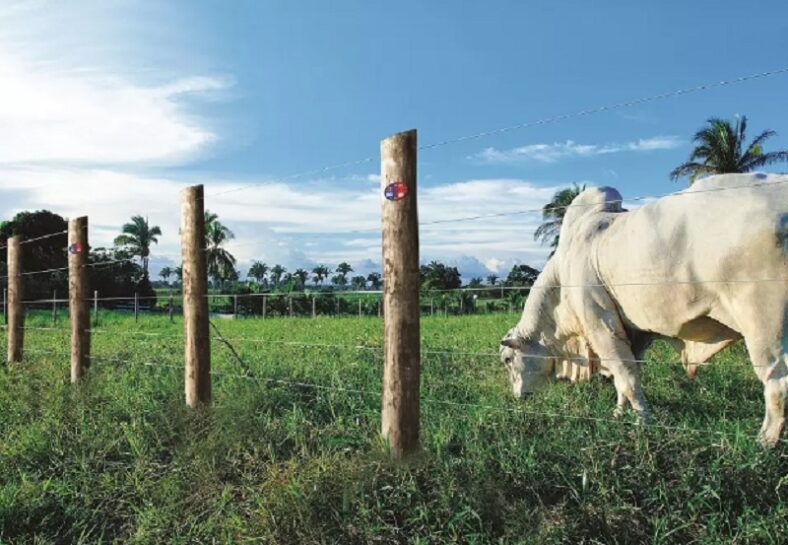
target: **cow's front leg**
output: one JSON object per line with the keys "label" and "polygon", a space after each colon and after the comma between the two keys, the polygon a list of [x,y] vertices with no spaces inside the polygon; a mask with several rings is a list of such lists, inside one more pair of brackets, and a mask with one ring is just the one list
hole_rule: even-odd
{"label": "cow's front leg", "polygon": [[613,414],[621,415],[628,405],[637,413],[639,421],[649,420],[649,408],[641,387],[640,372],[640,363],[636,362],[631,350],[626,342],[611,336],[601,335],[594,340],[590,340],[595,350],[605,362],[612,375],[617,393],[617,406]]}
{"label": "cow's front leg", "polygon": [[617,390],[617,403],[615,408],[613,414],[615,418],[621,418],[625,413],[631,406],[628,400],[621,390]]}

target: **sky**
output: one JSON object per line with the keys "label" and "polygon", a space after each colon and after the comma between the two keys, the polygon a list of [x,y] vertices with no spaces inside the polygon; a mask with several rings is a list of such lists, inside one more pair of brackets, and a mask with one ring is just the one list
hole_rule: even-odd
{"label": "sky", "polygon": [[[423,146],[525,124],[529,126],[420,150],[418,160],[421,261],[440,260],[459,268],[466,282],[473,276],[504,275],[518,262],[541,268],[549,251],[533,239],[541,208],[558,189],[574,184],[614,186],[627,198],[673,192],[687,185],[670,181],[668,173],[689,157],[692,136],[709,117],[748,116],[751,135],[768,128],[779,132],[766,149],[788,149],[788,73],[545,124],[533,123],[563,114],[788,67],[788,3],[724,1],[597,2],[341,1],[106,1],[0,2],[0,219],[9,219],[20,210],[47,209],[67,217],[89,216],[91,245],[108,246],[133,214],[146,216],[164,232],[152,254],[151,271],[179,264],[180,189],[197,183],[205,186],[206,204],[237,236],[229,246],[243,274],[253,259],[290,269],[348,261],[362,274],[380,269],[380,139],[414,127]],[[448,223],[430,222],[526,210],[534,212]]]}

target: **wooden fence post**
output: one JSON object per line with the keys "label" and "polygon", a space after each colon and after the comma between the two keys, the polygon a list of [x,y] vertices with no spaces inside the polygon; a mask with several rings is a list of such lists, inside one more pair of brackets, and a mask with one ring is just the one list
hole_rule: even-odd
{"label": "wooden fence post", "polygon": [[99,304],[98,290],[94,290],[93,305],[93,322],[94,326],[99,326]]}
{"label": "wooden fence post", "polygon": [[359,299],[358,304],[358,314],[360,318],[362,315],[362,301],[363,300]]}
{"label": "wooden fence post", "polygon": [[288,303],[289,317],[293,317],[293,303],[292,296],[288,296]]}
{"label": "wooden fence post", "polygon": [[174,304],[173,295],[174,294],[170,293],[169,298],[168,312],[170,321],[172,324],[174,321]]}
{"label": "wooden fence post", "polygon": [[3,288],[3,307],[4,323],[6,326],[8,322],[7,307],[7,288]]}
{"label": "wooden fence post", "polygon": [[8,238],[7,245],[8,305],[7,356],[7,362],[21,362],[23,357],[24,335],[24,317],[23,292],[22,261],[21,234]]}
{"label": "wooden fence post", "polygon": [[262,301],[262,318],[264,319],[266,318],[267,310],[267,296],[263,294]]}
{"label": "wooden fence post", "polygon": [[57,321],[57,294],[56,290],[53,290],[52,312],[52,321],[53,325],[56,325]]}
{"label": "wooden fence post", "polygon": [[202,185],[187,187],[182,194],[181,237],[183,277],[184,353],[185,365],[185,394],[187,406],[194,407],[211,401],[210,344],[208,303],[207,296],[207,273],[205,247],[204,191]]}
{"label": "wooden fence post", "polygon": [[139,305],[138,294],[136,291],[134,294],[134,316],[135,322],[138,322],[139,314]]}
{"label": "wooden fence post", "polygon": [[88,217],[80,217],[69,221],[68,232],[69,300],[71,332],[71,382],[75,383],[79,381],[90,365],[90,342],[91,338],[88,287],[88,276],[86,267],[88,254]]}
{"label": "wooden fence post", "polygon": [[412,130],[391,136],[381,142],[382,237],[384,273],[383,308],[384,314],[384,361],[382,407],[382,434],[388,441],[392,458],[399,459],[418,450],[420,419],[420,355],[419,246],[416,167],[417,161],[417,132]]}
{"label": "wooden fence post", "polygon": [[316,316],[316,298],[313,294],[312,299],[312,317],[315,318]]}
{"label": "wooden fence post", "polygon": [[238,314],[238,295],[234,293],[233,298],[233,318],[237,320]]}

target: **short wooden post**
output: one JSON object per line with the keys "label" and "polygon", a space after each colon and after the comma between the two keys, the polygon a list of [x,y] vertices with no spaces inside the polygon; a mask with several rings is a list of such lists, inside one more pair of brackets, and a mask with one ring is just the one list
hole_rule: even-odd
{"label": "short wooden post", "polygon": [[358,314],[360,318],[362,315],[362,301],[360,298],[358,301]]}
{"label": "short wooden post", "polygon": [[185,394],[187,406],[194,407],[211,401],[210,348],[209,319],[207,292],[207,273],[205,247],[204,191],[202,185],[187,187],[182,193],[181,236],[183,276],[184,349],[185,369]]}
{"label": "short wooden post", "polygon": [[94,290],[93,305],[93,325],[98,327],[99,323],[99,303],[98,290]]}
{"label": "short wooden post", "polygon": [[134,316],[135,322],[138,322],[139,314],[139,307],[138,294],[136,291],[134,294],[134,298],[133,302],[134,306]]}
{"label": "short wooden post", "polygon": [[338,317],[341,311],[340,299],[338,296],[336,299],[335,312]]}
{"label": "short wooden post", "polygon": [[434,314],[434,300],[431,299],[430,302],[430,315],[433,316]]}
{"label": "short wooden post", "polygon": [[312,317],[315,318],[316,316],[316,298],[313,294],[312,299]]}
{"label": "short wooden post", "polygon": [[53,290],[52,309],[52,321],[53,325],[56,325],[57,321],[57,294],[56,290]]}
{"label": "short wooden post", "polygon": [[236,319],[238,318],[238,295],[236,294],[234,295],[233,296],[233,318]]}
{"label": "short wooden post", "polygon": [[[86,267],[88,254],[88,217],[78,217],[69,221],[68,232],[69,301],[71,332],[71,382],[75,383],[79,381],[90,365],[90,343],[91,339],[88,285],[88,276]],[[97,292],[94,297],[95,305],[97,305]]]}
{"label": "short wooden post", "polygon": [[464,314],[464,302],[462,296],[463,295],[460,295],[459,302],[459,313],[460,315]]}
{"label": "short wooden post", "polygon": [[174,300],[172,292],[171,294],[170,292],[168,306],[168,311],[170,322],[173,323],[174,321]]}
{"label": "short wooden post", "polygon": [[7,247],[8,303],[7,362],[21,362],[23,357],[24,333],[23,277],[22,261],[21,234],[8,238]]}
{"label": "short wooden post", "polygon": [[380,317],[381,317],[381,299],[378,299],[377,306],[377,316]]}
{"label": "short wooden post", "polygon": [[262,318],[264,319],[266,318],[267,310],[267,296],[264,295],[262,298]]}
{"label": "short wooden post", "polygon": [[292,317],[293,317],[293,303],[292,296],[288,296],[288,306],[289,316]]}
{"label": "short wooden post", "polygon": [[420,405],[420,355],[419,246],[416,167],[417,155],[417,132],[413,130],[394,135],[381,142],[381,167],[382,237],[384,273],[383,307],[384,317],[384,361],[382,407],[382,435],[388,442],[392,457],[399,459],[419,449]]}

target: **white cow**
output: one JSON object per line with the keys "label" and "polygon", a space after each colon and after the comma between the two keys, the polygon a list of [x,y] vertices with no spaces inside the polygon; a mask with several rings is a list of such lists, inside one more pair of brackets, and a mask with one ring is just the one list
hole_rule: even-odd
{"label": "white cow", "polygon": [[649,411],[641,386],[639,361],[647,345],[655,337],[669,338],[680,351],[689,372],[737,339],[743,337],[755,371],[764,386],[766,412],[759,438],[764,445],[773,445],[779,440],[788,388],[788,176],[739,174],[707,177],[681,193],[659,199],[630,212],[622,211],[620,194],[614,188],[590,188],[581,193],[566,210],[557,250],[537,279],[518,323],[501,342],[501,357],[510,372],[515,395],[535,391],[555,377],[557,360],[569,357],[592,361],[597,357],[612,376],[617,392],[617,414],[630,406],[644,419]]}

